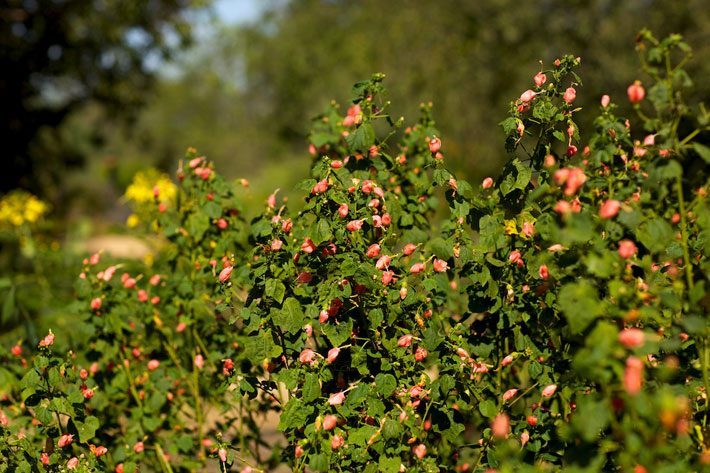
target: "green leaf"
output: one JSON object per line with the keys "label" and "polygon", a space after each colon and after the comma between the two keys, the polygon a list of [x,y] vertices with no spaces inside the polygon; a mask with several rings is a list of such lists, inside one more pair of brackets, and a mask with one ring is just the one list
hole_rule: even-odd
{"label": "green leaf", "polygon": [[397,383],[396,379],[393,375],[380,373],[375,378],[375,384],[377,392],[385,397],[389,397],[396,388],[397,387]]}
{"label": "green leaf", "polygon": [[192,213],[187,219],[185,227],[187,231],[194,240],[200,240],[209,227],[209,218],[206,214],[199,212],[201,213]]}
{"label": "green leaf", "polygon": [[692,146],[693,148],[696,152],[706,163],[710,164],[710,147],[708,147],[699,143],[693,143]]}
{"label": "green leaf", "polygon": [[346,137],[346,141],[349,147],[355,150],[367,150],[375,143],[375,133],[371,123],[364,123],[355,130]]}
{"label": "green leaf", "polygon": [[293,397],[287,403],[280,417],[280,421],[277,428],[281,431],[285,431],[291,428],[297,428],[302,427],[305,425],[308,418],[314,411],[314,407],[306,404],[298,398]]}
{"label": "green leaf", "polygon": [[332,238],[332,234],[329,223],[326,219],[320,219],[317,224],[312,239],[316,245],[329,240]]}
{"label": "green leaf", "polygon": [[493,401],[488,399],[480,403],[478,407],[482,415],[488,418],[492,418],[496,416],[498,412],[496,405]]}
{"label": "green leaf", "polygon": [[348,319],[349,320],[336,324],[330,323],[323,326],[322,330],[332,345],[336,347],[341,345],[350,338],[352,332],[353,324],[352,320]]}
{"label": "green leaf", "polygon": [[315,471],[322,472],[328,471],[330,467],[329,463],[329,459],[327,455],[323,453],[312,455],[310,457],[309,468]]}
{"label": "green leaf", "polygon": [[265,332],[261,332],[253,336],[243,338],[243,343],[244,348],[243,357],[257,363],[261,363],[262,360],[277,357],[282,353],[282,348],[274,343],[271,333]]}
{"label": "green leaf", "polygon": [[385,439],[391,439],[396,438],[400,436],[403,430],[402,426],[399,421],[387,418],[384,422],[382,433]]}
{"label": "green leaf", "polygon": [[209,218],[214,219],[221,217],[222,213],[222,209],[216,202],[212,201],[208,201],[207,203],[202,206],[202,210]]}
{"label": "green leaf", "polygon": [[290,297],[285,300],[285,301],[281,310],[275,309],[272,310],[272,316],[275,323],[282,329],[289,333],[295,333],[302,329],[305,322],[305,316],[301,306],[297,299]]}
{"label": "green leaf", "polygon": [[602,402],[598,402],[583,395],[579,400],[577,409],[575,413],[572,417],[572,424],[575,430],[580,433],[583,440],[587,442],[592,442],[599,438],[603,430],[609,424],[611,408]]}
{"label": "green leaf", "polygon": [[85,422],[74,421],[79,436],[80,442],[85,443],[89,442],[94,436],[96,431],[100,427],[99,419],[93,416],[89,416],[83,421]]}
{"label": "green leaf", "polygon": [[317,399],[321,396],[321,390],[318,375],[314,373],[307,373],[306,375],[304,384],[302,390],[302,398],[304,402],[308,403],[313,401]]}
{"label": "green leaf", "polygon": [[603,307],[598,297],[597,291],[588,280],[565,285],[560,291],[558,298],[558,303],[560,308],[567,320],[573,334],[582,333],[595,319],[603,314]]}
{"label": "green leaf", "polygon": [[646,248],[653,252],[662,252],[673,239],[674,234],[673,229],[668,222],[660,218],[654,218],[654,219],[644,223],[639,227],[636,233],[639,240]]}
{"label": "green leaf", "polygon": [[267,279],[265,286],[265,293],[279,303],[282,303],[286,288],[284,284],[280,280],[276,279]]}
{"label": "green leaf", "polygon": [[379,460],[378,467],[380,472],[385,473],[397,473],[400,471],[401,459],[398,457],[391,457],[381,456]]}

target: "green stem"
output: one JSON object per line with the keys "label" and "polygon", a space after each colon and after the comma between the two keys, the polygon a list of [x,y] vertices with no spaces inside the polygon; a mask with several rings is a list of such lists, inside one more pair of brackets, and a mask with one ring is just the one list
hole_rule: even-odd
{"label": "green stem", "polygon": [[708,374],[708,370],[710,363],[710,351],[708,345],[708,338],[703,336],[703,347],[701,355],[701,366],[704,386],[705,388],[705,415],[703,419],[703,427],[705,428],[707,423],[708,413],[710,410],[710,382]]}
{"label": "green stem", "polygon": [[200,459],[205,460],[205,455],[203,445],[204,434],[203,431],[204,429],[203,424],[204,422],[199,389],[199,376],[198,367],[193,365],[193,392],[195,403],[196,418],[198,429],[198,437],[200,453]]}
{"label": "green stem", "polygon": [[679,143],[678,147],[681,148],[684,146],[689,142],[696,136],[697,136],[701,131],[700,127],[692,132],[687,136]]}
{"label": "green stem", "polygon": [[685,205],[683,194],[682,177],[678,176],[676,183],[677,197],[678,198],[681,221],[681,243],[683,251],[683,255],[685,266],[685,270],[688,287],[691,291],[694,286],[692,271],[692,265],[691,265],[688,247],[687,224]]}
{"label": "green stem", "polygon": [[130,390],[137,404],[141,410],[143,409],[142,402],[137,392],[127,359],[122,356],[122,363],[121,363],[123,367],[129,383]]}
{"label": "green stem", "polygon": [[170,465],[165,458],[165,456],[162,448],[159,444],[155,444],[156,455],[161,466],[161,470],[165,473],[174,473]]}

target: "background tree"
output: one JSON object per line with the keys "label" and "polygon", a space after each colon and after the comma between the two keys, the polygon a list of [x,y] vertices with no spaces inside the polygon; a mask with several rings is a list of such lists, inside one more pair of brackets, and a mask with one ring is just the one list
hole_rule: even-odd
{"label": "background tree", "polygon": [[[0,8],[0,95],[3,104],[0,110],[0,138],[3,142],[4,170],[0,178],[0,192],[19,186],[56,199],[62,188],[59,184],[66,168],[83,164],[87,154],[72,144],[59,127],[71,112],[90,102],[99,103],[106,111],[105,121],[116,116],[130,116],[145,99],[155,80],[156,66],[173,56],[176,50],[189,44],[191,37],[190,14],[206,5],[207,0],[183,0],[137,1],[113,0],[98,2],[90,0],[8,0]],[[102,140],[99,128],[92,130],[90,138],[95,142]]]}

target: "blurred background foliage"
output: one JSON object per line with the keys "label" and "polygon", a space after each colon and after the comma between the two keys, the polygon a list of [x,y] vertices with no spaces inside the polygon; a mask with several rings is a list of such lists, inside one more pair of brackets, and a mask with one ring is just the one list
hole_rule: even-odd
{"label": "blurred background foliage", "polygon": [[[9,0],[1,10],[2,124],[6,169],[2,179],[2,191],[21,186],[51,201],[57,211],[125,218],[114,206],[136,169],[152,165],[171,172],[185,148],[193,145],[210,156],[227,176],[250,178],[259,203],[276,182],[287,190],[306,170],[308,119],[315,116],[333,99],[343,102],[349,95],[351,84],[375,71],[385,72],[395,112],[413,121],[420,102],[431,101],[453,168],[472,180],[496,172],[504,161],[498,125],[510,100],[529,87],[539,61],[549,62],[567,52],[582,56],[580,105],[595,108],[599,99],[583,90],[603,90],[620,99],[639,67],[633,48],[636,32],[646,25],[659,36],[680,32],[695,49],[696,58],[688,68],[692,78],[710,76],[710,10],[704,0],[642,0],[548,0],[528,2],[509,0],[290,0],[151,1],[103,0]],[[701,99],[710,97],[710,83],[701,80],[696,90]]]}
{"label": "blurred background foliage", "polygon": [[[448,162],[462,177],[477,180],[497,172],[506,160],[499,123],[504,117],[510,101],[530,86],[541,61],[547,65],[566,52],[582,57],[583,87],[579,88],[577,103],[586,108],[598,106],[599,96],[584,91],[605,91],[623,105],[626,87],[635,78],[643,79],[633,47],[637,31],[646,26],[660,36],[680,32],[693,47],[696,56],[686,69],[698,81],[693,101],[710,99],[710,48],[710,10],[706,0],[546,0],[523,2],[514,0],[6,0],[0,4],[0,130],[3,146],[0,194],[23,188],[47,202],[54,225],[37,238],[18,228],[0,230],[2,262],[1,296],[5,300],[3,320],[20,320],[17,274],[38,273],[43,279],[37,284],[26,284],[29,313],[46,309],[47,290],[58,276],[66,279],[66,259],[57,253],[58,242],[71,249],[74,242],[124,223],[129,214],[122,197],[135,172],[152,166],[172,174],[178,159],[190,145],[207,154],[227,177],[250,179],[252,196],[246,207],[258,208],[276,186],[288,193],[307,171],[309,119],[316,116],[334,99],[344,104],[352,84],[376,71],[386,73],[393,113],[414,122],[420,102],[432,101]],[[38,265],[38,253],[54,266]]]}

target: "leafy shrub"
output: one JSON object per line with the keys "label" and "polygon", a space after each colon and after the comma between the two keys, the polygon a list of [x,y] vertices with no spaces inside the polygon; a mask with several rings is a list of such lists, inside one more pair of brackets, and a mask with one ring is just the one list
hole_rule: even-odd
{"label": "leafy shrub", "polygon": [[[683,100],[692,83],[682,69],[691,52],[677,35],[659,41],[643,30],[637,47],[651,85],[633,82],[626,93],[641,117],[636,122],[616,116],[617,106],[604,95],[594,131],[585,139],[575,123],[579,57],[565,56],[533,76],[534,86],[511,103],[510,115],[502,124],[510,159],[501,175],[474,188],[445,167],[446,144],[435,127],[429,105],[422,105],[420,121],[409,127],[391,117],[380,74],[355,85],[353,102],[344,113],[334,103],[315,122],[310,138],[313,161],[310,177],[299,186],[306,198],[295,212],[274,192],[262,213],[248,225],[240,208],[239,185],[219,177],[208,160],[190,149],[179,168],[177,189],[166,182],[149,189],[161,176],[143,176],[130,193],[136,217],[162,243],[153,265],[106,261],[98,254],[87,258],[76,286],[77,300],[68,310],[84,343],[64,359],[53,355],[47,337],[31,361],[18,344],[3,357],[3,377],[11,381],[0,393],[0,471],[133,470],[193,471],[215,461],[221,470],[261,471],[284,463],[296,471],[664,471],[702,471],[710,461],[707,439],[708,395],[707,253],[710,222],[707,209],[708,112]],[[260,429],[266,415],[276,413],[287,445],[267,441]]]}

